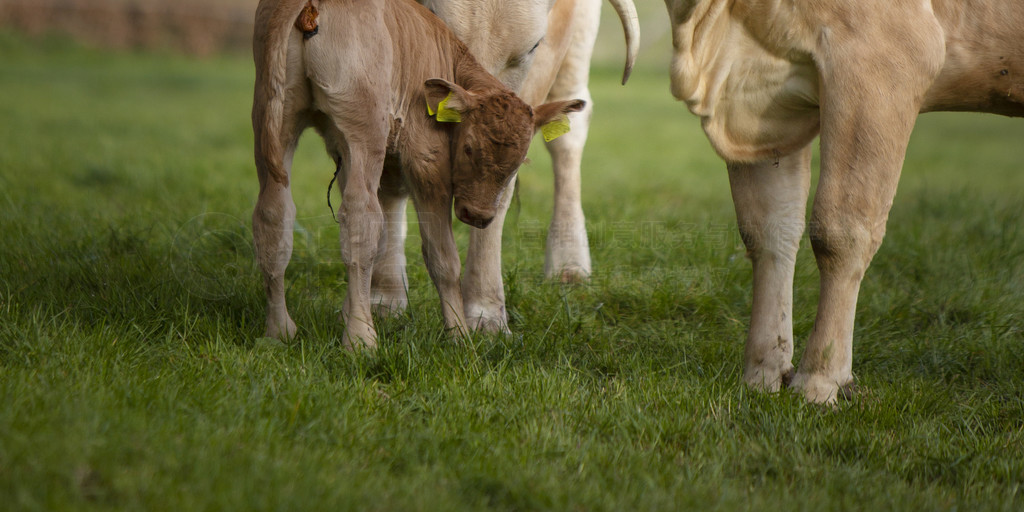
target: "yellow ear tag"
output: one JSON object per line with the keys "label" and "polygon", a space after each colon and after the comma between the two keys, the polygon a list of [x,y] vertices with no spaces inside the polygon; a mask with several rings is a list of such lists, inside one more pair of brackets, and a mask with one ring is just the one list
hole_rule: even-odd
{"label": "yellow ear tag", "polygon": [[570,130],[570,125],[567,116],[562,116],[557,117],[558,118],[543,125],[541,129],[545,142],[549,142],[569,132]]}
{"label": "yellow ear tag", "polygon": [[436,116],[436,120],[439,122],[452,122],[457,123],[462,122],[461,113],[455,110],[450,109],[445,106],[452,97],[453,93],[450,92],[446,98],[439,103]]}

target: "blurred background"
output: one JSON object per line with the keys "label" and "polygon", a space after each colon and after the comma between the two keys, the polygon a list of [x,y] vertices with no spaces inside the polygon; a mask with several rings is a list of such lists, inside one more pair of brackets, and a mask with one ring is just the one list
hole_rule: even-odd
{"label": "blurred background", "polygon": [[[103,47],[120,48],[170,49],[194,55],[208,55],[220,52],[249,52],[253,16],[258,0],[184,0],[178,1],[156,0],[0,0],[0,27],[12,28],[35,36],[65,34],[80,42]],[[668,22],[663,2],[655,0],[635,0],[640,15],[642,34],[640,66],[666,66],[671,47]],[[602,28],[595,51],[595,64],[620,65],[624,51],[623,38],[614,10],[606,4],[603,8]]]}
{"label": "blurred background", "polygon": [[204,55],[223,50],[241,51],[251,40],[252,15],[257,4],[255,0],[164,1],[160,0],[0,0],[0,25],[35,35],[65,34],[82,42],[105,47],[124,48],[176,49],[190,53]]}

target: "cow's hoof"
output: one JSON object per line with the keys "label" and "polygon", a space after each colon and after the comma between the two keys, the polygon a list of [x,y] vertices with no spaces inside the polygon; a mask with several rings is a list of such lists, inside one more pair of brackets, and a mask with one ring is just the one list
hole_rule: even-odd
{"label": "cow's hoof", "polygon": [[268,317],[265,334],[264,337],[277,339],[283,341],[288,341],[295,338],[297,333],[297,327],[293,320],[286,313],[282,319],[275,319],[272,317]]}
{"label": "cow's hoof", "polygon": [[574,285],[588,282],[590,275],[589,265],[569,264],[564,264],[560,265],[545,265],[545,277],[549,280],[558,282],[562,284]]}
{"label": "cow's hoof", "polygon": [[834,405],[840,400],[851,400],[856,394],[856,387],[851,376],[842,380],[819,375],[798,373],[794,376],[790,388],[802,394],[808,402],[829,405]]}
{"label": "cow's hoof", "polygon": [[545,256],[544,271],[547,279],[565,284],[580,284],[585,283],[589,280],[591,273],[591,261],[587,237],[582,218],[572,220],[553,221],[548,235]]}
{"label": "cow's hoof", "polygon": [[471,331],[486,333],[492,333],[509,334],[510,330],[508,326],[507,316],[504,307],[500,305],[489,307],[467,305],[465,308],[465,315],[467,326]]}
{"label": "cow's hoof", "polygon": [[859,387],[854,380],[849,381],[846,385],[840,386],[839,390],[838,399],[846,401],[851,401],[858,397],[862,393]]}
{"label": "cow's hoof", "polygon": [[488,317],[486,316],[467,317],[467,325],[470,330],[476,332],[498,334],[510,334],[510,330],[504,315]]}
{"label": "cow's hoof", "polygon": [[772,393],[777,392],[784,387],[789,386],[792,381],[795,371],[791,365],[784,370],[772,369],[763,367],[750,369],[744,372],[744,381],[749,388],[759,391]]}
{"label": "cow's hoof", "polygon": [[572,268],[563,268],[558,274],[557,279],[561,284],[574,285],[585,284],[589,279],[590,275],[588,271],[578,267]]}

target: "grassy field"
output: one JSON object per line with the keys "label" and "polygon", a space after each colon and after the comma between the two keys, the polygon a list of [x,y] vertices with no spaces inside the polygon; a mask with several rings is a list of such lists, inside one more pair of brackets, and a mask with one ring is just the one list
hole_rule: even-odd
{"label": "grassy field", "polygon": [[[443,336],[439,308],[413,238],[408,245],[412,305],[404,317],[380,322],[381,348],[375,355],[342,351],[337,316],[344,290],[336,230],[324,197],[333,169],[315,136],[306,137],[295,162],[299,221],[287,293],[302,336],[290,345],[259,338],[264,320],[260,278],[253,264],[249,218],[257,189],[251,155],[251,61],[236,57],[195,60],[165,55],[99,52],[52,39],[34,43],[0,32],[0,504],[12,510],[1022,510],[1024,500],[1024,121],[972,115],[926,115],[919,121],[883,246],[865,280],[858,312],[854,370],[865,394],[834,411],[807,405],[792,394],[760,395],[740,386],[741,357],[749,306],[750,269],[736,231],[725,171],[684,106],[671,101],[665,67],[643,67],[623,89],[615,67],[596,69],[592,80],[597,111],[585,163],[584,195],[596,272],[590,285],[564,288],[541,280],[543,240],[550,211],[551,172],[542,148],[535,148],[506,227],[505,268],[513,334],[454,343]],[[808,246],[800,254],[795,291],[798,353],[813,321],[817,276]]]}

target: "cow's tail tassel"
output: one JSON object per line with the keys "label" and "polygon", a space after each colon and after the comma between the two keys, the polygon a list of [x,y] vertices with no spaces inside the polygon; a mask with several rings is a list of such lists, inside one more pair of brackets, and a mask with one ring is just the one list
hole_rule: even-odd
{"label": "cow's tail tassel", "polygon": [[319,31],[318,22],[318,9],[310,0],[301,12],[295,23],[296,28],[302,32],[304,39],[309,39],[316,35]]}

